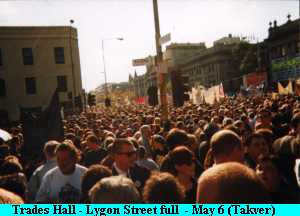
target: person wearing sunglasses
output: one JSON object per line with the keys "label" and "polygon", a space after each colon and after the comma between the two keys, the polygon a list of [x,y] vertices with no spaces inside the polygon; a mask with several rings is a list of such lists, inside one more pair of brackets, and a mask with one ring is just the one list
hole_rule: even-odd
{"label": "person wearing sunglasses", "polygon": [[150,175],[150,171],[146,168],[138,165],[135,163],[137,159],[137,151],[132,142],[126,138],[118,138],[120,139],[115,139],[115,140],[112,146],[112,151],[114,162],[112,168],[112,173],[114,176],[119,175],[127,177],[131,179],[139,190],[142,190],[146,180],[148,179]]}

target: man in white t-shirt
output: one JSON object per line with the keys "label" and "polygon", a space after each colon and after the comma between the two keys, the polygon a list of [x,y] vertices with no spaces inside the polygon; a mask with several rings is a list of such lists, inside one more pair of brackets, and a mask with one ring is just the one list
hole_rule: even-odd
{"label": "man in white t-shirt", "polygon": [[64,142],[57,147],[56,152],[56,157],[58,166],[48,171],[43,178],[41,185],[38,192],[36,196],[36,203],[78,203],[80,199],[81,191],[81,177],[87,169],[81,165],[77,164],[79,157],[78,151],[72,143],[68,142]]}

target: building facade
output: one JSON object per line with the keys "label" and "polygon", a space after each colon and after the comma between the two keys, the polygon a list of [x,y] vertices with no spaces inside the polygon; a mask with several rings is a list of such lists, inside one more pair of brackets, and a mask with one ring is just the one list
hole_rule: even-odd
{"label": "building facade", "polygon": [[0,109],[2,114],[6,113],[11,121],[15,121],[19,119],[19,108],[22,107],[34,110],[42,110],[47,107],[53,94],[57,88],[59,92],[60,103],[64,106],[65,110],[72,109],[75,97],[83,96],[82,85],[77,32],[76,28],[70,27],[0,27]]}
{"label": "building facade", "polygon": [[295,79],[300,77],[300,67],[299,44],[299,39],[300,35],[299,28],[299,19],[292,21],[291,20],[289,15],[287,22],[280,26],[277,26],[277,21],[270,22],[269,33],[268,37],[265,41],[267,51],[268,55],[269,65],[269,80],[272,82],[285,81],[283,80]]}
{"label": "building facade", "polygon": [[239,68],[234,65],[233,62],[232,50],[237,43],[222,44],[218,43],[213,46],[201,52],[203,53],[197,55],[192,58],[186,60],[186,62],[180,65],[177,70],[180,70],[185,76],[189,77],[189,84],[191,87],[201,85],[207,88],[211,87],[218,84],[222,83],[225,91],[228,92],[232,92],[237,91],[242,83],[242,74],[240,74]]}
{"label": "building facade", "polygon": [[[204,43],[173,43],[168,45],[163,55],[163,60],[167,65],[166,69],[167,77],[167,93],[169,94],[171,89],[170,84],[171,80],[170,79],[170,74],[173,68],[179,65],[183,62],[188,58],[192,57],[202,52],[206,48]],[[131,82],[134,86],[135,94],[136,97],[149,96],[149,90],[155,88],[159,89],[158,82],[157,72],[157,68],[155,64],[155,57],[150,55],[147,59],[146,70],[146,74],[138,76],[135,74]],[[158,95],[159,98],[159,92]]]}
{"label": "building facade", "polygon": [[173,43],[168,46],[167,46],[165,51],[163,54],[163,60],[167,62],[169,67],[174,67],[179,65],[183,63],[188,59],[193,57],[201,53],[206,49],[205,43]]}
{"label": "building facade", "polygon": [[147,92],[146,91],[146,80],[147,82],[145,74],[141,75],[137,75],[135,72],[133,79],[135,96],[137,97],[141,97],[146,96]]}

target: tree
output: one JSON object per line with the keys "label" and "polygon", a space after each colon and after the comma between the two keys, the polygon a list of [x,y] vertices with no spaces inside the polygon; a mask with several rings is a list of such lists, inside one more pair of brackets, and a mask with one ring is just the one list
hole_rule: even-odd
{"label": "tree", "polygon": [[233,63],[239,70],[242,74],[246,74],[254,71],[258,68],[257,53],[257,44],[251,44],[247,42],[243,42],[236,44],[236,45],[232,50]]}

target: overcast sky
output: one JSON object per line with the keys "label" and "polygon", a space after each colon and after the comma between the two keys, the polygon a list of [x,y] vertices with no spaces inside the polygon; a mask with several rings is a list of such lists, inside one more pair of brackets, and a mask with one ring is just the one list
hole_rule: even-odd
{"label": "overcast sky", "polygon": [[[21,0],[0,0],[0,26],[10,25],[15,26],[57,26],[70,25],[69,20],[73,19],[75,21],[73,25],[78,31],[79,46],[83,87],[88,90],[92,90],[104,82],[101,40],[106,38],[123,37],[124,41],[112,40],[104,41],[105,49],[105,59],[108,82],[128,81],[128,76],[136,70],[139,75],[145,73],[145,67],[132,67],[132,59],[142,58],[155,54],[154,24],[152,0]],[[171,33],[172,42],[182,43],[191,42],[205,42],[208,47],[216,40],[229,34],[235,35],[251,36],[255,35],[260,41],[267,37],[269,22],[275,20],[280,25],[286,22],[288,13],[292,15],[292,20],[299,18],[299,0],[158,0],[161,35]]]}

